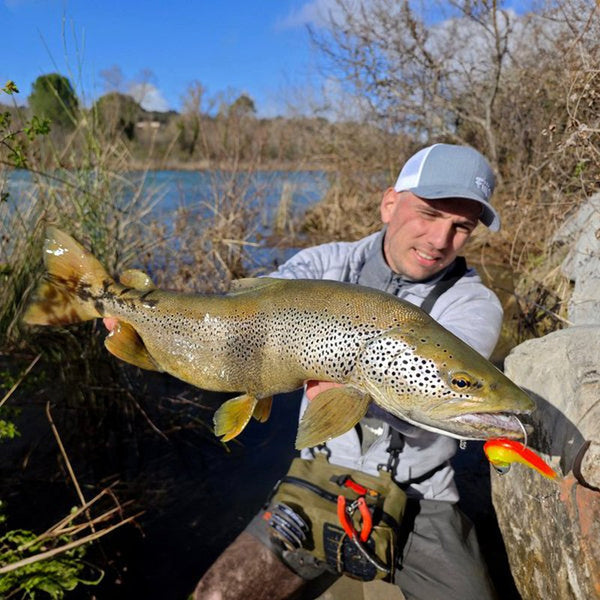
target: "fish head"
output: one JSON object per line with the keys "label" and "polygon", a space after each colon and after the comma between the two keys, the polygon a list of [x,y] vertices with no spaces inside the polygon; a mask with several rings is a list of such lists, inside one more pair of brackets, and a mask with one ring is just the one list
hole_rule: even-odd
{"label": "fish head", "polygon": [[427,429],[462,439],[486,439],[500,437],[519,439],[526,437],[525,428],[516,415],[527,414],[534,410],[535,404],[529,396],[491,363],[461,340],[432,320],[414,327],[390,329],[370,342],[358,358],[356,371],[363,386],[378,405],[398,417]]}

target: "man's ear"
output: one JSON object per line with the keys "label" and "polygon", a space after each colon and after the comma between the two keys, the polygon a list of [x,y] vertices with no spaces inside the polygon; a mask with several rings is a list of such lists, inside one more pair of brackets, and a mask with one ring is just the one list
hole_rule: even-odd
{"label": "man's ear", "polygon": [[399,194],[392,187],[388,187],[384,192],[380,207],[381,221],[382,219],[383,224],[388,224],[390,221],[394,212],[397,203],[399,199]]}

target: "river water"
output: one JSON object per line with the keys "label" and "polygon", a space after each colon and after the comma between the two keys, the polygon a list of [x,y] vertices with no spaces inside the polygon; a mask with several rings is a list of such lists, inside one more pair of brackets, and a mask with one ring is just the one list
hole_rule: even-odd
{"label": "river water", "polygon": [[[133,214],[143,206],[152,207],[141,221],[147,225],[156,220],[166,226],[168,233],[178,209],[186,209],[191,219],[203,217],[210,221],[216,212],[236,202],[253,214],[251,226],[256,236],[263,240],[268,239],[278,210],[284,209],[286,217],[290,222],[301,217],[306,209],[324,197],[330,185],[328,175],[322,171],[310,170],[288,171],[279,170],[249,172],[172,170],[129,172],[112,176],[110,185],[114,192],[111,196],[116,213]],[[36,202],[40,187],[32,184],[33,175],[23,170],[13,170],[3,183],[0,172],[0,191],[9,193],[8,201],[0,204],[0,233],[10,228],[10,214],[18,204],[22,211]],[[37,177],[46,193],[54,188],[58,192],[67,185],[70,195],[78,186],[93,195],[94,187],[90,180],[98,176],[92,172],[86,174],[57,170],[48,177]],[[270,247],[264,242],[258,246],[247,248],[253,266],[259,266],[280,263],[289,257],[295,249],[280,247]],[[178,244],[174,237],[173,244]]]}

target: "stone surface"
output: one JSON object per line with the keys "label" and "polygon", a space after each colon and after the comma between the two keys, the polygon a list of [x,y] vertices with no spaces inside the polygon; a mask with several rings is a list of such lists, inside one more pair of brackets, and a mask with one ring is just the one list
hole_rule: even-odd
{"label": "stone surface", "polygon": [[538,408],[530,420],[536,431],[528,443],[562,475],[558,482],[551,481],[524,467],[515,467],[503,477],[492,474],[492,497],[516,584],[524,600],[568,599],[587,600],[600,598],[600,195],[595,195],[560,228],[554,242],[569,244],[569,252],[562,266],[563,273],[575,283],[568,309],[571,327],[522,344],[513,350],[505,362],[506,374],[529,392],[537,401]]}
{"label": "stone surface", "polygon": [[[600,597],[600,491],[594,489],[600,480],[600,464],[598,460],[600,444],[600,325],[572,327],[521,344],[507,357],[505,365],[508,376],[531,393],[538,403],[538,409],[530,419],[536,431],[528,443],[564,477],[557,483],[543,478],[535,471],[516,465],[504,476],[492,475],[492,497],[516,584],[524,600],[532,600],[553,598],[589,600]],[[574,464],[584,484],[577,480],[573,473]]]}
{"label": "stone surface", "polygon": [[570,248],[569,252],[562,265],[562,271],[568,278],[575,282],[573,293],[569,303],[569,320],[575,324],[600,324],[600,194],[595,194],[587,203],[583,204],[573,216],[566,221],[556,234],[554,241],[558,243],[568,244]]}
{"label": "stone surface", "polygon": [[594,489],[600,491],[600,443],[592,441],[585,451],[581,457],[581,463],[574,468],[575,474],[579,481],[585,485],[591,486]]}

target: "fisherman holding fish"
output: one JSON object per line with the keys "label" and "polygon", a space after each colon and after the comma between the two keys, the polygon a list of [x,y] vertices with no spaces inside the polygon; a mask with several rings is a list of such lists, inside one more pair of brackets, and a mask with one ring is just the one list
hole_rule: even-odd
{"label": "fisherman holding fish", "polygon": [[[433,318],[484,356],[490,357],[500,333],[503,312],[497,297],[483,285],[475,270],[466,267],[458,255],[480,221],[492,231],[500,229],[500,219],[490,200],[496,180],[486,159],[472,148],[438,143],[418,152],[405,163],[394,186],[385,191],[381,204],[382,231],[353,243],[331,243],[303,250],[280,267],[271,277],[309,279],[328,279],[354,283],[389,292],[427,310]],[[484,600],[495,596],[478,545],[473,525],[457,507],[458,495],[450,460],[457,450],[456,440],[404,422],[373,406],[357,427],[324,444],[330,462],[373,474],[395,454],[393,478],[405,489],[409,499],[400,535],[405,541],[394,580],[408,600]],[[303,587],[305,580],[288,560],[285,565],[265,533],[264,520],[258,516],[223,553],[198,584],[194,597],[200,600],[244,598],[287,598]],[[308,381],[301,411],[321,391],[338,384]],[[301,456],[311,459],[312,451],[304,449]]]}
{"label": "fisherman holding fish", "polygon": [[149,278],[139,271],[125,271],[116,282],[96,258],[69,235],[52,226],[47,229],[43,255],[47,271],[22,319],[30,325],[63,325],[102,317],[110,331],[104,346],[118,358],[142,368],[166,372],[199,388],[240,394],[224,402],[214,414],[215,433],[225,442],[239,434],[253,416],[261,422],[269,417],[272,396],[305,387],[296,445],[301,451],[263,509],[209,569],[195,589],[195,599],[246,600],[294,597],[305,585],[344,573],[361,580],[383,579],[394,582],[408,600],[485,600],[494,596],[471,522],[457,509],[458,493],[449,461],[457,450],[457,439],[506,439],[509,453],[497,444],[488,449],[497,465],[513,462],[515,453],[510,441],[524,438],[525,430],[517,415],[531,413],[534,402],[487,360],[498,340],[503,312],[498,299],[458,255],[480,221],[494,232],[501,224],[490,200],[495,181],[490,165],[478,151],[461,145],[435,144],[416,153],[403,167],[393,188],[386,189],[381,203],[382,231],[355,242],[327,244],[301,251],[268,277],[236,282],[237,288],[224,295],[190,295],[156,289]]}

